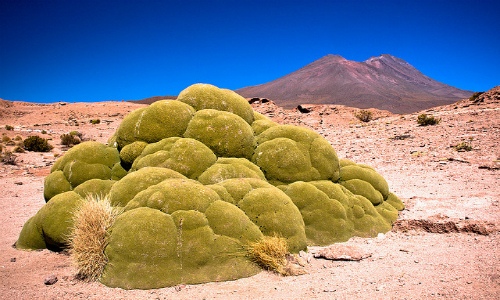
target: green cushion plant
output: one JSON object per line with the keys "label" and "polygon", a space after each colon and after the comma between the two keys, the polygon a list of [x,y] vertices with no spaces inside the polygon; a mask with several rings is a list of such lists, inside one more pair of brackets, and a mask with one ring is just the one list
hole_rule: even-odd
{"label": "green cushion plant", "polygon": [[[244,98],[231,91],[206,84],[195,84],[182,91],[177,100],[163,100],[134,111],[125,117],[106,145],[96,142],[84,142],[72,148],[55,162],[44,182],[44,196],[47,202],[38,213],[26,222],[15,245],[20,249],[37,249],[48,248],[56,251],[68,248],[67,236],[83,241],[71,233],[72,214],[88,196],[107,198],[118,214],[99,238],[105,244],[104,253],[92,253],[99,271],[91,276],[108,286],[129,289],[143,289],[235,279],[255,275],[263,266],[285,274],[285,252],[297,253],[313,245],[325,245],[345,241],[354,236],[371,237],[390,230],[404,204],[391,192],[385,179],[371,167],[339,158],[329,142],[316,132],[302,127],[278,124],[253,110]],[[85,246],[80,243],[78,254],[82,256]],[[92,265],[92,261],[85,261],[85,265]]]}

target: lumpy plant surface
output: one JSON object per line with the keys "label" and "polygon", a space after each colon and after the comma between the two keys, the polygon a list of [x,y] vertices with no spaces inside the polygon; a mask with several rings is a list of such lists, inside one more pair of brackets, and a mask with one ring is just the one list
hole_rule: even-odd
{"label": "lumpy plant surface", "polygon": [[207,84],[195,84],[182,91],[177,100],[163,100],[132,112],[125,117],[107,145],[96,142],[84,142],[74,147],[56,161],[44,183],[45,206],[25,223],[16,243],[18,249],[48,249],[59,251],[68,247],[67,238],[72,227],[72,213],[90,195],[108,196],[111,205],[124,208],[107,232],[107,245],[104,251],[108,261],[99,280],[107,286],[129,289],[146,289],[235,279],[255,275],[261,268],[245,254],[248,246],[267,236],[278,236],[285,239],[290,252],[295,253],[314,245],[326,245],[346,241],[353,236],[370,237],[390,230],[404,204],[390,190],[386,180],[371,167],[338,158],[332,146],[318,133],[302,127],[278,124],[255,112],[246,100],[236,93]]}

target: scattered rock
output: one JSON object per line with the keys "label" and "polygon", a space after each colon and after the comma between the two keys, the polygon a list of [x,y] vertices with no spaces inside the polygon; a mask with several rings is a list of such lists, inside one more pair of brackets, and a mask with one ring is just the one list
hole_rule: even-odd
{"label": "scattered rock", "polygon": [[323,258],[331,260],[339,260],[354,261],[358,261],[372,256],[372,254],[365,251],[358,247],[343,244],[339,243],[340,244],[335,244],[325,247],[320,248],[316,251],[312,251],[315,258]]}
{"label": "scattered rock", "polygon": [[15,182],[14,183],[14,184],[19,185],[23,185],[23,183],[19,181]]}
{"label": "scattered rock", "polygon": [[404,140],[412,137],[412,136],[408,134],[405,134],[401,135],[395,135],[394,137],[390,137],[389,139],[394,140]]}
{"label": "scattered rock", "polygon": [[11,257],[10,262],[16,262],[16,258],[14,258],[16,257],[12,258]]}
{"label": "scattered rock", "polygon": [[308,113],[312,111],[309,108],[305,107],[302,105],[298,105],[297,108],[298,111],[302,113]]}
{"label": "scattered rock", "polygon": [[184,284],[180,284],[182,285],[178,285],[174,287],[175,291],[179,292],[187,286]]}
{"label": "scattered rock", "polygon": [[49,277],[45,278],[44,283],[46,285],[51,285],[55,284],[58,280],[58,278],[54,275],[50,275]]}
{"label": "scattered rock", "polygon": [[500,166],[494,166],[482,165],[477,168],[481,169],[494,170],[500,170]]}
{"label": "scattered rock", "polygon": [[474,233],[482,235],[488,235],[498,231],[499,229],[494,223],[483,221],[477,221],[468,219],[464,220],[437,220],[417,219],[419,220],[411,219],[399,219],[393,225],[393,231],[405,232],[409,230],[422,230],[431,233]]}

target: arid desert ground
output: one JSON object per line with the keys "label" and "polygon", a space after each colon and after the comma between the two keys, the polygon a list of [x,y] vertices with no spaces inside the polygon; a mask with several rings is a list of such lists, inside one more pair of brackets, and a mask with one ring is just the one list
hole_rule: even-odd
{"label": "arid desert ground", "polygon": [[[302,111],[281,109],[271,102],[251,104],[255,109],[279,123],[304,126],[319,132],[333,145],[339,157],[373,166],[388,182],[391,189],[406,205],[392,231],[371,239],[354,238],[345,243],[370,256],[359,261],[332,260],[308,256],[307,275],[285,277],[266,271],[252,277],[233,281],[180,286],[151,290],[126,290],[109,288],[98,283],[83,282],[74,278],[74,270],[67,255],[48,251],[22,251],[12,248],[24,223],[43,206],[43,181],[57,157],[68,150],[61,145],[60,135],[75,130],[81,132],[84,138],[105,143],[127,113],[144,105],[123,102],[69,103],[37,104],[0,100],[0,133],[13,139],[18,135],[24,138],[33,135],[49,138],[54,150],[44,153],[34,152],[16,153],[15,165],[0,163],[0,285],[0,298],[5,299],[308,299],[500,299],[500,293],[500,141],[500,86],[484,94],[481,101],[465,101],[412,114],[396,115],[386,111],[372,110],[375,119],[364,124],[354,116],[360,109],[329,105],[322,106],[304,105]],[[441,123],[431,126],[418,126],[417,117],[421,112],[441,118]],[[464,142],[471,146],[472,151],[458,151],[454,146]],[[59,280],[50,286],[43,283],[52,274]],[[90,124],[90,119],[101,119],[100,124]],[[13,130],[6,130],[5,125],[13,126]],[[14,146],[3,146],[8,150]]]}

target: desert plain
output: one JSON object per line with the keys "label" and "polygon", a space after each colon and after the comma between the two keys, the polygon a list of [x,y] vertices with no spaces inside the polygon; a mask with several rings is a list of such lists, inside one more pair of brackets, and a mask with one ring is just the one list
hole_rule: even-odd
{"label": "desert plain", "polygon": [[[359,109],[336,105],[301,105],[301,109],[285,110],[268,101],[257,101],[252,104],[254,109],[281,124],[292,124],[310,128],[324,136],[333,146],[339,157],[372,166],[386,179],[392,192],[399,196],[406,206],[391,231],[373,238],[354,238],[343,244],[353,251],[365,254],[362,260],[328,259],[307,254],[302,257],[308,262],[305,275],[285,277],[266,270],[254,276],[233,281],[179,286],[150,290],[126,290],[107,287],[97,282],[89,283],[75,278],[69,255],[48,251],[21,251],[13,247],[24,223],[44,205],[43,182],[52,165],[68,148],[61,144],[60,135],[76,130],[83,134],[84,139],[106,143],[127,113],[145,105],[126,102],[65,103],[40,104],[0,100],[0,134],[11,138],[38,135],[49,140],[54,147],[50,152],[33,152],[15,153],[14,164],[0,163],[0,294],[3,299],[301,299],[500,299],[500,87],[496,87],[472,101],[468,99],[452,104],[409,114],[398,114],[372,109],[373,121],[363,123],[355,117]],[[437,125],[419,126],[416,118],[423,113],[442,119]],[[58,278],[56,283],[48,285],[43,282],[52,275]],[[462,142],[471,147],[469,151],[456,149]],[[319,252],[320,248],[311,247],[309,253]],[[100,119],[100,124],[90,124],[92,119]],[[4,145],[4,152],[15,147]],[[6,125],[12,126],[13,130],[7,130]]]}

